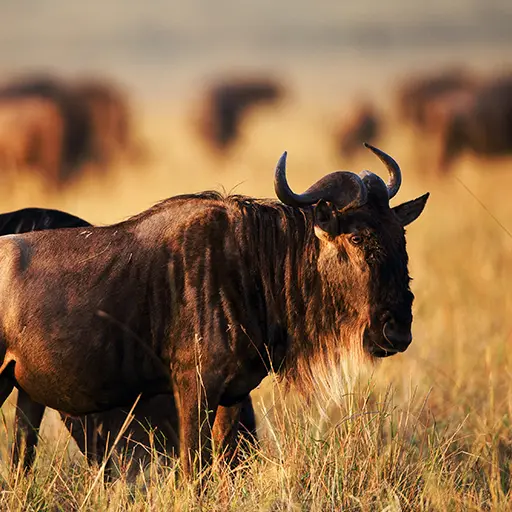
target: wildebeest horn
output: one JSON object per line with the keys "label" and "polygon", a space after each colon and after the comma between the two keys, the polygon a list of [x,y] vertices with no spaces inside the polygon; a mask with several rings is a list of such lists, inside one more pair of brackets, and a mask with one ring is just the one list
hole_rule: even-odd
{"label": "wildebeest horn", "polygon": [[307,191],[302,194],[295,194],[290,188],[287,182],[286,175],[286,164],[287,152],[284,152],[279,160],[276,168],[274,184],[277,197],[286,205],[298,207],[312,205],[316,203],[321,199],[332,202],[337,208],[354,207],[361,206],[366,203],[367,197],[367,189],[360,177],[353,173],[345,171],[339,171],[329,174],[322,178],[310,187]]}
{"label": "wildebeest horn", "polygon": [[372,151],[383,162],[387,169],[389,173],[389,180],[386,186],[388,193],[388,198],[390,199],[394,197],[397,193],[401,185],[402,180],[400,167],[396,161],[392,157],[375,147],[367,143],[364,143],[364,146]]}

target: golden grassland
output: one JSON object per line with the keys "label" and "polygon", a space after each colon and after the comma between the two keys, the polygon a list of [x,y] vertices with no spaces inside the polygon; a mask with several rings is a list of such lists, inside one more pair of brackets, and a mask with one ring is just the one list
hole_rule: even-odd
{"label": "golden grassland", "polygon": [[[292,391],[286,395],[283,386],[269,378],[254,393],[261,443],[236,470],[215,464],[202,491],[178,480],[177,462],[165,459],[155,463],[133,484],[126,484],[125,474],[115,483],[103,484],[99,468],[88,468],[55,421],[46,421],[35,470],[27,475],[7,471],[12,435],[12,402],[2,408],[3,422],[0,432],[0,510],[221,510],[225,511],[336,510],[510,510],[512,506],[512,354],[512,238],[495,218],[512,231],[512,161],[480,162],[466,157],[451,177],[432,178],[414,155],[407,133],[398,126],[378,144],[401,163],[405,180],[396,202],[408,200],[429,190],[432,194],[423,216],[407,230],[414,301],[414,342],[406,353],[387,359],[376,366],[360,368],[350,360],[339,363],[338,378],[316,390],[314,402],[307,405]],[[171,195],[213,188],[272,197],[273,166],[284,149],[289,150],[288,173],[292,186],[302,190],[321,175],[337,168],[369,168],[382,174],[381,164],[369,152],[347,166],[337,158],[330,137],[330,111],[291,103],[278,110],[266,109],[255,114],[245,128],[242,142],[224,159],[212,155],[194,136],[185,109],[175,105],[158,105],[144,119],[144,134],[151,145],[152,161],[137,167],[122,165],[107,175],[88,175],[59,196],[46,190],[42,179],[21,179],[15,187],[5,178],[2,193],[3,210],[40,205],[65,209],[99,224],[117,221]]]}

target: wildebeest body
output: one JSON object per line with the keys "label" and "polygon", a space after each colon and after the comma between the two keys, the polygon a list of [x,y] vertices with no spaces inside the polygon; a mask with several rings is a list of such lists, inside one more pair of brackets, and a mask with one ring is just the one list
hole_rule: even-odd
{"label": "wildebeest body", "polygon": [[[135,418],[125,433],[126,437],[117,445],[117,452],[122,453],[129,447],[133,452],[133,459],[139,463],[144,463],[148,458],[148,447],[150,443],[148,428],[156,428],[155,440],[170,453],[178,448],[178,420],[173,394],[166,394],[140,400],[134,411]],[[90,460],[101,461],[106,453],[107,444],[111,445],[121,430],[130,406],[81,417],[62,416],[66,426],[82,451]],[[89,228],[91,225],[83,219],[62,211],[40,208],[27,208],[0,215],[0,234],[6,234],[75,227]],[[23,389],[19,389],[16,413],[16,422],[18,427],[15,444],[15,454],[17,459],[24,437],[26,441],[24,464],[28,468],[33,460],[37,443],[37,432],[42,419],[45,406],[33,401]],[[240,435],[253,443],[256,438],[256,424],[251,398],[247,397],[242,406],[240,417]],[[232,411],[225,410],[220,416],[218,435],[224,438],[231,436],[230,442],[233,449],[238,438],[239,421]],[[83,235],[88,236],[90,231],[84,230]]]}
{"label": "wildebeest body", "polygon": [[60,185],[73,178],[81,165],[91,162],[106,168],[117,156],[130,152],[134,155],[142,149],[134,146],[131,112],[129,102],[120,88],[103,80],[93,80],[79,81],[75,84],[47,75],[36,74],[17,79],[0,86],[0,131],[2,142],[0,146],[0,163],[16,168],[35,168],[46,173],[48,183]]}
{"label": "wildebeest body", "polygon": [[[6,340],[17,338],[15,346],[9,343],[6,358],[16,358],[14,373],[17,382],[34,400],[61,411],[78,415],[110,408],[114,404],[127,404],[133,401],[143,388],[152,393],[168,392],[168,378],[157,364],[162,356],[161,347],[154,346],[155,340],[161,341],[164,336],[162,320],[150,310],[167,303],[168,289],[162,279],[156,281],[150,277],[155,267],[140,264],[139,258],[152,261],[158,269],[155,252],[132,250],[134,236],[122,230],[112,232],[109,227],[60,231],[57,244],[39,232],[4,237],[0,243],[5,249],[0,257],[5,272],[0,279],[0,287],[3,291],[0,301],[0,310],[4,319],[3,334]],[[52,301],[48,300],[48,286],[56,286]],[[153,289],[147,289],[146,283],[153,283]],[[59,399],[47,401],[49,395]],[[55,261],[56,253],[60,254],[59,261]],[[38,250],[31,248],[34,241]],[[32,297],[27,305],[26,296]]]}
{"label": "wildebeest body", "polygon": [[[287,208],[241,199],[224,200],[214,194],[172,200],[157,207],[148,215],[111,226],[36,232],[0,238],[0,255],[3,272],[0,282],[0,307],[4,356],[3,371],[13,364],[15,381],[35,400],[58,410],[77,415],[98,411],[133,402],[141,390],[150,395],[170,391],[169,375],[163,370],[195,371],[197,361],[218,368],[218,379],[225,379],[219,402],[227,406],[242,401],[270,369],[269,354],[279,355],[273,363],[277,369],[282,361],[286,336],[277,319],[278,311],[269,310],[265,300],[277,301],[277,292],[263,285],[261,270],[276,278],[274,262],[267,261],[268,250],[280,244],[271,233],[258,232],[256,210],[267,209],[274,229],[284,222],[299,236],[307,229],[304,217],[286,216]],[[259,255],[237,243],[235,232],[246,237],[262,236]],[[280,255],[279,267],[299,263],[291,253]],[[241,215],[252,216],[251,227],[241,220]],[[213,272],[212,265],[217,261],[223,262]]]}

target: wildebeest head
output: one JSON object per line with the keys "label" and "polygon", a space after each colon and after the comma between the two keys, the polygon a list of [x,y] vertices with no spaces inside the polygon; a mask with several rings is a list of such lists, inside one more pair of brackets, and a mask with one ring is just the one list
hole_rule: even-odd
{"label": "wildebeest head", "polygon": [[[280,200],[287,205],[304,208],[312,206],[314,213],[314,229],[319,245],[317,267],[322,279],[324,289],[322,299],[332,302],[324,308],[336,314],[344,313],[350,324],[350,317],[362,319],[363,347],[366,353],[374,357],[385,357],[406,350],[412,340],[411,332],[413,295],[409,287],[408,261],[404,227],[415,220],[421,213],[428,198],[428,193],[416,199],[391,208],[389,202],[397,193],[401,184],[401,172],[399,166],[390,156],[369,144],[364,144],[385,164],[390,176],[387,184],[378,176],[368,171],[359,174],[343,171],[334,172],[321,179],[302,194],[294,194],[288,185],[285,172],[286,152],[281,158],[277,166],[275,178],[275,191]],[[342,338],[347,333],[340,333]]]}

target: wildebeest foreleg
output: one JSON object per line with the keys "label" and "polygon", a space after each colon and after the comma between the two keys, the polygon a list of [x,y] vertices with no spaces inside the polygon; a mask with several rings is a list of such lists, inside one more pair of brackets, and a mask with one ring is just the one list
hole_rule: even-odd
{"label": "wildebeest foreleg", "polygon": [[13,465],[17,466],[21,456],[23,444],[25,444],[25,449],[23,455],[23,467],[28,470],[32,466],[38,441],[38,434],[44,413],[45,406],[33,401],[26,392],[19,388],[15,416],[16,433],[15,437],[13,451]]}
{"label": "wildebeest foreleg", "polygon": [[176,402],[178,409],[179,423],[180,457],[185,475],[193,476],[198,469],[200,471],[211,462],[211,436],[220,397],[218,392],[214,394],[213,390],[218,390],[219,386],[206,386],[194,369],[176,380],[174,387]]}

